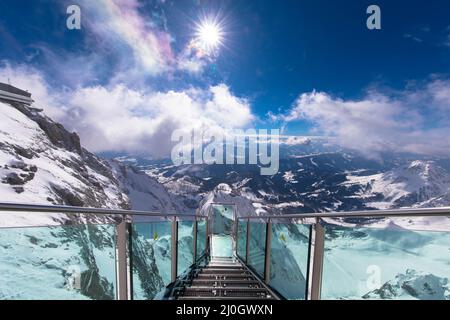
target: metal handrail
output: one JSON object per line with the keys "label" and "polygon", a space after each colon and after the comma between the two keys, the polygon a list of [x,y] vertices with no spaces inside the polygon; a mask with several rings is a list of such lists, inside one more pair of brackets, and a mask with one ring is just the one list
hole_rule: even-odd
{"label": "metal handrail", "polygon": [[450,217],[450,207],[439,207],[435,208],[423,208],[401,209],[377,210],[354,211],[332,212],[306,213],[271,215],[247,216],[243,216],[237,217],[238,220],[243,219],[290,219],[313,218],[335,218],[358,217],[407,217],[430,216],[444,216]]}
{"label": "metal handrail", "polygon": [[26,211],[27,212],[54,213],[68,213],[83,214],[106,215],[132,215],[149,216],[162,217],[160,216],[169,217],[195,217],[204,218],[200,215],[188,214],[177,214],[157,212],[146,211],[136,210],[114,209],[94,208],[86,207],[64,206],[42,205],[26,204],[2,202],[0,204],[0,213],[7,211],[22,212]]}

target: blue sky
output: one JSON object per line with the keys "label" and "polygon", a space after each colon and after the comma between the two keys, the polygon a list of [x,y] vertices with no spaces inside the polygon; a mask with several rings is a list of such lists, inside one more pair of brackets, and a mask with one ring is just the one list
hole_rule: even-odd
{"label": "blue sky", "polygon": [[[241,0],[215,1],[188,0],[178,1],[101,0],[97,1],[15,1],[5,0],[0,3],[0,57],[1,63],[0,82],[7,78],[33,92],[37,102],[53,117],[79,133],[88,147],[95,151],[153,152],[161,156],[168,151],[157,143],[164,140],[174,128],[193,126],[282,128],[284,135],[328,135],[338,137],[343,145],[353,145],[364,152],[370,153],[400,146],[409,152],[450,151],[450,144],[435,143],[431,151],[428,141],[449,132],[450,109],[448,99],[450,95],[449,75],[450,65],[450,2],[442,0],[418,1],[326,1],[322,0],[248,1]],[[210,55],[201,54],[195,44],[196,32],[201,21],[215,18],[222,31],[223,43]],[[65,26],[67,16],[64,11],[69,4],[79,4],[82,11],[82,30],[68,30]],[[382,30],[366,29],[366,9],[372,3],[381,7]]]}

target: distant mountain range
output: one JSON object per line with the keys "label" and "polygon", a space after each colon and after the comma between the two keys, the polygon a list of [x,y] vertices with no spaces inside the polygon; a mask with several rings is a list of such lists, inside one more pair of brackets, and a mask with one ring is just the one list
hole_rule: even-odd
{"label": "distant mountain range", "polygon": [[406,207],[424,207],[445,206],[450,204],[450,175],[446,167],[450,161],[446,159],[412,159],[408,157],[391,157],[383,162],[368,159],[349,151],[337,151],[308,154],[289,155],[280,159],[280,169],[278,174],[270,177],[260,175],[258,165],[198,165],[172,166],[169,160],[161,161],[148,160],[136,157],[120,157],[115,160],[138,167],[163,185],[170,193],[184,198],[184,204],[195,209],[201,200],[221,184],[227,184],[233,194],[250,200],[257,212],[286,213],[320,212],[382,209]]}
{"label": "distant mountain range", "polygon": [[130,208],[155,211],[191,213],[198,209],[203,199],[220,184],[227,184],[234,195],[246,198],[254,204],[255,212],[269,211],[274,213],[313,212],[408,207],[441,206],[450,204],[450,159],[432,159],[386,156],[382,161],[370,160],[355,153],[328,145],[321,138],[285,141],[281,148],[280,171],[274,176],[261,176],[257,165],[197,165],[173,166],[169,160],[148,160],[142,157],[118,156],[108,160],[95,155],[83,148],[77,135],[68,131],[35,109],[27,107],[19,103],[11,105],[0,102],[0,120],[2,124],[0,131],[0,194],[3,199],[18,202],[65,204],[69,205],[118,208]]}

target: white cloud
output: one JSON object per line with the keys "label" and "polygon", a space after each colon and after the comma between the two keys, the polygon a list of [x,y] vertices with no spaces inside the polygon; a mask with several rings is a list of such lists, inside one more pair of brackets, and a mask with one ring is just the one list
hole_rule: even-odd
{"label": "white cloud", "polygon": [[444,45],[450,47],[450,35],[448,35],[447,38],[446,43],[445,41]]}
{"label": "white cloud", "polygon": [[172,36],[155,22],[156,17],[144,18],[139,11],[141,4],[136,0],[81,0],[83,24],[100,40],[96,45],[100,43],[106,43],[113,50],[120,48],[120,44],[124,44],[131,48],[134,60],[139,67],[149,74],[159,74],[169,69],[174,59],[171,46]]}
{"label": "white cloud", "polygon": [[371,157],[377,157],[381,151],[410,152],[422,154],[431,154],[450,155],[450,141],[448,137],[450,133],[450,80],[433,80],[428,84],[419,88],[411,88],[402,92],[397,92],[389,95],[374,91],[369,92],[364,98],[357,100],[347,100],[336,98],[324,92],[315,92],[305,93],[300,96],[289,113],[278,117],[278,119],[288,122],[299,120],[305,120],[314,124],[313,132],[329,136],[336,137],[340,144],[346,147],[360,151]]}
{"label": "white cloud", "polygon": [[189,73],[194,74],[198,74],[203,71],[203,70],[205,66],[205,61],[200,59],[196,59],[192,57],[180,57],[178,61],[178,68],[183,71],[187,71]]}
{"label": "white cloud", "polygon": [[403,35],[405,39],[406,38],[411,39],[416,42],[420,43],[423,42],[423,39],[417,36],[416,36],[408,33]]}
{"label": "white cloud", "polygon": [[39,73],[31,68],[21,66],[14,68],[7,65],[0,68],[0,77],[10,77],[13,84],[28,90],[32,93],[38,107],[42,107],[46,113],[56,120],[64,124],[68,129],[76,131],[80,135],[83,145],[93,152],[112,151],[122,151],[140,153],[158,157],[170,155],[172,144],[170,139],[173,131],[178,130],[189,132],[193,129],[201,129],[213,132],[228,129],[243,128],[250,125],[254,118],[252,114],[249,102],[245,99],[234,96],[228,87],[224,83],[207,89],[193,89],[184,91],[148,92],[133,90],[123,84],[110,87],[98,86],[83,87],[72,91],[54,91]]}
{"label": "white cloud", "polygon": [[23,65],[13,67],[4,62],[0,66],[0,79],[4,80],[9,79],[11,84],[32,93],[32,97],[36,102],[36,107],[40,108],[45,106],[47,115],[59,119],[63,117],[65,113],[64,100],[60,100],[57,95],[53,94],[51,90],[41,74],[36,70],[30,67]]}
{"label": "white cloud", "polygon": [[251,113],[249,105],[247,100],[233,96],[228,87],[224,83],[210,88],[211,95],[212,95],[211,99],[206,102],[204,110],[204,116],[218,123],[220,123],[226,128],[238,128],[243,127],[253,120],[253,116]]}
{"label": "white cloud", "polygon": [[[96,40],[95,45],[101,47],[103,52],[111,53],[118,50],[117,57],[123,70],[130,72],[130,67],[135,69],[133,73],[148,75],[158,75],[177,70],[194,74],[200,74],[208,63],[214,60],[213,55],[208,55],[198,48],[194,39],[189,40],[179,54],[174,52],[173,45],[174,39],[166,28],[163,7],[163,1],[152,8],[152,14],[143,15],[142,4],[137,0],[79,0],[82,6],[83,22]],[[123,45],[131,50],[132,55],[130,58],[124,50]]]}
{"label": "white cloud", "polygon": [[[188,74],[200,77],[207,66],[215,60],[216,56],[208,56],[201,52],[195,47],[193,39],[188,39],[175,48],[175,41],[167,26],[164,9],[167,4],[159,0],[152,2],[151,9],[149,4],[138,0],[79,0],[81,11],[82,25],[80,43],[72,42],[70,46],[50,46],[47,42],[29,43],[34,52],[27,57],[27,62],[34,66],[39,65],[40,70],[47,80],[58,86],[63,85],[70,88],[83,87],[94,84],[110,85],[125,83],[134,88],[139,87],[145,88],[150,80],[159,79],[163,82],[178,77],[182,78]],[[65,9],[69,2],[65,0],[59,4],[61,10]],[[186,21],[186,25],[193,22]]]}
{"label": "white cloud", "polygon": [[450,108],[450,80],[441,80],[437,79],[439,80],[435,80],[428,84],[425,93],[425,99],[427,96],[431,98],[430,104],[433,108],[438,110],[440,112],[439,116],[446,116],[445,120],[450,120],[448,119]]}

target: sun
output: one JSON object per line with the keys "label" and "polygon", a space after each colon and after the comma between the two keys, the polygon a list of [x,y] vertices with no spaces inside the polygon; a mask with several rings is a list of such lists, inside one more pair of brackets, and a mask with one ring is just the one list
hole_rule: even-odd
{"label": "sun", "polygon": [[209,54],[212,53],[218,49],[222,43],[223,39],[223,32],[220,24],[212,20],[205,20],[198,24],[197,26],[196,39],[200,48]]}
{"label": "sun", "polygon": [[211,24],[213,23],[206,23],[202,25],[201,25],[199,29],[199,38],[205,45],[212,46],[212,47],[217,46],[220,42],[220,31],[217,25]]}

